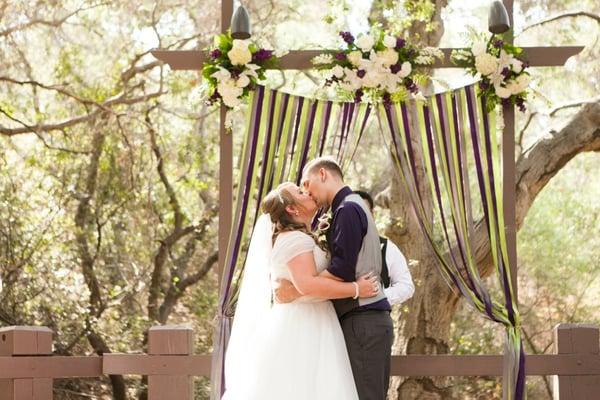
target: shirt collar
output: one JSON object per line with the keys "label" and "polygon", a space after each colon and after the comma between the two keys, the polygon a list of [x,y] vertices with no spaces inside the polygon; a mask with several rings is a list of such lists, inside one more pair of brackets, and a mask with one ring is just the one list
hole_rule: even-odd
{"label": "shirt collar", "polygon": [[332,202],[332,212],[335,212],[340,205],[344,198],[353,193],[352,189],[347,186],[345,186],[337,192]]}

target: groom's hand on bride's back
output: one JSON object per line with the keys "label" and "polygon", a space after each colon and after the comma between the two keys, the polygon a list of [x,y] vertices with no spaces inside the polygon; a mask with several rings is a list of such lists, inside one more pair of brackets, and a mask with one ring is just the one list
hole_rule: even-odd
{"label": "groom's hand on bride's back", "polygon": [[273,289],[273,298],[275,303],[288,303],[292,302],[302,296],[295,287],[291,281],[284,279],[277,279],[275,285]]}

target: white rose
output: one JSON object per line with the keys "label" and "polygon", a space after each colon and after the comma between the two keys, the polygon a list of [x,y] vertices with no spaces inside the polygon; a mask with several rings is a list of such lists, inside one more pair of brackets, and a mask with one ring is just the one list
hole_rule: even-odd
{"label": "white rose", "polygon": [[508,98],[511,96],[511,92],[510,89],[497,85],[499,86],[494,86],[495,91],[497,95],[501,98]]}
{"label": "white rose", "polygon": [[409,75],[412,71],[412,65],[409,63],[411,62],[405,61],[401,66],[401,70],[398,72],[399,76],[403,78]]}
{"label": "white rose", "polygon": [[498,59],[490,54],[485,53],[476,57],[475,62],[475,67],[479,73],[485,76],[489,75],[497,71],[498,65]]}
{"label": "white rose", "polygon": [[244,65],[249,63],[252,59],[252,55],[250,51],[246,42],[239,40],[234,40],[233,47],[227,54],[230,60],[233,65]]}
{"label": "white rose", "polygon": [[372,48],[375,43],[375,39],[370,35],[361,35],[355,42],[356,46],[360,48],[363,52],[369,52]]}
{"label": "white rose", "polygon": [[395,37],[389,35],[385,35],[383,41],[384,46],[390,49],[396,48],[395,47],[397,42]]}
{"label": "white rose", "polygon": [[399,57],[397,52],[395,50],[387,48],[386,50],[378,52],[377,55],[380,61],[383,65],[388,67],[392,65],[397,63]]}
{"label": "white rose", "polygon": [[362,53],[359,51],[353,51],[349,53],[347,57],[350,63],[356,66],[358,66],[359,65],[361,60],[362,60]]}
{"label": "white rose", "polygon": [[240,75],[236,82],[236,86],[240,88],[243,88],[247,86],[250,82],[250,80],[247,75]]}
{"label": "white rose", "polygon": [[332,73],[335,77],[340,78],[344,75],[344,71],[342,67],[339,65],[337,65],[332,68]]}
{"label": "white rose", "polygon": [[478,41],[473,44],[473,45],[471,49],[472,54],[476,57],[478,56],[486,53],[486,48],[487,46],[485,41]]}

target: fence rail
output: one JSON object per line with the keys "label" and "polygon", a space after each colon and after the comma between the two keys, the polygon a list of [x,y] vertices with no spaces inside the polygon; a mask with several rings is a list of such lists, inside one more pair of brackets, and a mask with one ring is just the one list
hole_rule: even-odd
{"label": "fence rail", "polygon": [[[85,357],[74,357],[52,356],[52,333],[48,328],[30,327],[12,327],[0,329],[0,400],[52,400],[52,379],[63,378],[98,377],[106,375],[147,375],[149,400],[171,399],[192,400],[193,376],[210,376],[210,355],[193,355],[193,333],[190,328],[177,326],[152,327],[149,332],[148,354],[122,354],[116,353]],[[557,375],[554,399],[567,400],[596,399],[600,390],[599,330],[596,326],[587,325],[560,324],[555,329],[555,354],[527,356],[526,375]],[[391,372],[393,376],[503,376],[503,355],[404,355],[392,357]]]}

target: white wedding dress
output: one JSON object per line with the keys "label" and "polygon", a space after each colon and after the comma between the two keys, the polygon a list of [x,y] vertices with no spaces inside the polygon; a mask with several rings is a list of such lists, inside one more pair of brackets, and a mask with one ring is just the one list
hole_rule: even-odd
{"label": "white wedding dress", "polygon": [[[226,373],[226,392],[223,399],[230,400],[354,400],[358,398],[342,331],[332,303],[328,300],[305,296],[289,304],[274,304],[261,318],[251,339],[247,341],[245,356],[237,356],[235,362],[241,364],[234,367],[239,371],[234,382],[228,382]],[[298,231],[280,233],[273,247],[270,259],[270,275],[272,281],[279,278],[291,279],[287,263],[297,255],[307,252],[313,252],[318,273],[327,268],[329,261],[326,253],[317,246],[312,238]]]}

